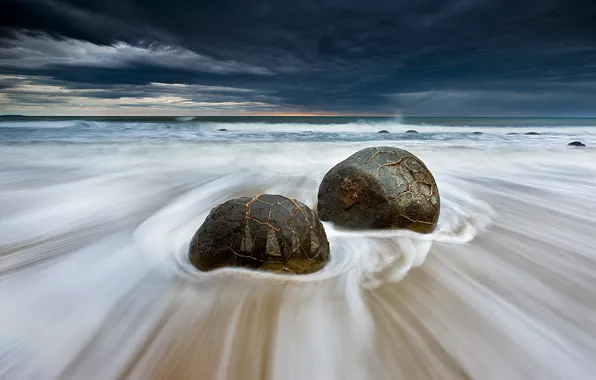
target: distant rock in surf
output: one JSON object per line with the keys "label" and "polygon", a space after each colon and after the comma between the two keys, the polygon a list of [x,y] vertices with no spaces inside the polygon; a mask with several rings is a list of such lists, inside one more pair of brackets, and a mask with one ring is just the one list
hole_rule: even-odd
{"label": "distant rock in surf", "polygon": [[473,135],[481,135],[484,133],[477,131],[476,131],[471,134]]}
{"label": "distant rock in surf", "polygon": [[430,233],[436,228],[440,211],[440,198],[437,186],[431,173],[421,160],[407,151],[391,147],[373,147],[361,150],[335,166],[325,175],[320,185],[318,195],[318,214],[322,221],[330,221],[340,226],[355,229],[407,229],[422,233]]}
{"label": "distant rock in surf", "polygon": [[229,131],[227,129],[223,128],[221,129],[216,130],[218,131]]}
{"label": "distant rock in surf", "polygon": [[513,132],[509,132],[511,133],[507,133],[507,135],[519,135],[519,133]]}
{"label": "distant rock in surf", "polygon": [[414,130],[408,130],[404,133],[420,133],[418,131]]}
{"label": "distant rock in surf", "polygon": [[580,147],[584,147],[587,146],[583,143],[579,141],[573,141],[568,144],[568,146]]}
{"label": "distant rock in surf", "polygon": [[376,133],[378,133],[382,134],[391,133],[387,130],[381,130]]}
{"label": "distant rock in surf", "polygon": [[330,258],[329,244],[323,226],[314,212],[307,206],[298,201],[279,195],[262,194],[253,198],[247,197],[229,200],[212,209],[205,221],[192,238],[189,248],[189,260],[199,270],[208,271],[223,267],[242,267],[289,274],[306,274],[315,272],[323,268]]}
{"label": "distant rock in surf", "polygon": [[525,133],[525,135],[540,135],[540,133],[536,132],[529,132]]}

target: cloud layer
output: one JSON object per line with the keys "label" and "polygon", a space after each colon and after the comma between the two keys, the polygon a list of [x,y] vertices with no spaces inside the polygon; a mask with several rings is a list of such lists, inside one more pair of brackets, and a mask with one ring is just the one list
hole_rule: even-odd
{"label": "cloud layer", "polygon": [[596,116],[596,6],[573,0],[521,0],[514,2],[487,0],[356,1],[350,0],[303,1],[291,3],[269,0],[249,1],[229,0],[193,2],[170,0],[167,4],[142,0],[117,1],[107,0],[8,0],[0,19],[0,113],[47,114],[185,114],[315,113],[458,116],[491,115],[519,115]]}

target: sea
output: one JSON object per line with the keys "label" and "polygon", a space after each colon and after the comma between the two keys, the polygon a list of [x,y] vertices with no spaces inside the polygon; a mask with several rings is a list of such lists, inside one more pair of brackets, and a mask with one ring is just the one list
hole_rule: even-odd
{"label": "sea", "polygon": [[[406,379],[593,379],[596,367],[596,118],[537,118],[503,117],[470,118],[392,117],[32,117],[0,116],[0,380],[53,379]],[[324,225],[331,249],[331,261],[322,271],[304,276],[289,276],[229,268],[203,274],[190,265],[187,255],[190,239],[213,207],[232,198],[269,193],[295,198],[316,210],[318,187],[327,170],[357,151],[372,146],[399,147],[418,156],[434,174],[442,201],[438,228],[427,236],[403,230],[347,232],[325,221]],[[567,146],[580,140],[586,147]]]}

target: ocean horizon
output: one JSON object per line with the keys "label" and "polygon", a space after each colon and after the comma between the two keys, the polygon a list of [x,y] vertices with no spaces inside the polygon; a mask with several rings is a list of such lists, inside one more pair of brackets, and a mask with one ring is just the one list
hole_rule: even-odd
{"label": "ocean horizon", "polygon": [[358,121],[399,121],[405,124],[414,124],[451,123],[455,124],[466,121],[478,126],[500,124],[509,121],[517,121],[525,124],[560,123],[565,120],[573,124],[577,122],[582,123],[596,124],[596,116],[389,116],[351,115],[347,116],[339,115],[308,115],[304,116],[298,115],[201,115],[197,116],[187,115],[173,115],[155,116],[133,115],[62,115],[58,116],[52,115],[27,115],[8,114],[0,116],[0,121],[42,121],[61,120],[120,121],[155,122],[242,122],[248,121],[257,122],[278,123],[288,119],[298,123],[319,123],[323,120],[327,123],[352,123]]}

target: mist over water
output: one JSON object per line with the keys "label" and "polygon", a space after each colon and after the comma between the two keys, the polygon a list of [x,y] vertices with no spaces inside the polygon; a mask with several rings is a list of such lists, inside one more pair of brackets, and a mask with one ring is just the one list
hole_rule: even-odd
{"label": "mist over water", "polygon": [[[596,204],[596,128],[589,125],[513,124],[475,125],[409,125],[394,121],[355,120],[349,123],[327,123],[198,121],[186,118],[169,122],[62,120],[0,121],[0,379],[513,379],[591,379],[596,371]],[[270,193],[296,198],[315,209],[319,182],[328,169],[356,151],[367,146],[396,146],[418,155],[434,174],[440,192],[442,209],[437,231],[427,236],[404,231],[348,232],[325,222],[333,259],[323,271],[304,276],[286,276],[232,269],[200,274],[186,258],[189,240],[212,208],[230,198]],[[583,140],[587,148],[567,148],[568,141]],[[525,136],[528,131],[540,132],[540,136]],[[408,129],[417,129],[420,134],[405,134]],[[383,128],[392,134],[376,134]]]}

